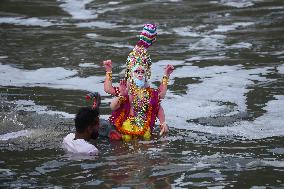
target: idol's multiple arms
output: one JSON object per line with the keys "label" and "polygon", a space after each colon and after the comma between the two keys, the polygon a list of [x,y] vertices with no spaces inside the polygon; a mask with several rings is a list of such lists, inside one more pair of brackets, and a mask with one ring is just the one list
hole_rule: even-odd
{"label": "idol's multiple arms", "polygon": [[160,99],[164,99],[167,91],[167,87],[170,75],[173,71],[174,69],[173,65],[167,65],[164,72],[164,75],[161,82],[159,89],[160,93],[159,94]]}
{"label": "idol's multiple arms", "polygon": [[126,80],[122,79],[124,80],[120,80],[119,90],[120,92],[119,96],[114,98],[111,102],[110,107],[112,111],[117,110],[120,106],[120,105],[124,103],[127,99],[126,95],[128,94],[127,89],[127,85]]}
{"label": "idol's multiple arms", "polygon": [[165,120],[165,114],[162,106],[160,106],[159,109],[157,117],[159,119],[160,125],[160,136],[164,134],[167,134],[169,131],[168,126]]}
{"label": "idol's multiple arms", "polygon": [[106,77],[104,83],[104,91],[109,94],[114,95],[116,94],[115,88],[112,85],[112,61],[110,60],[107,60],[103,61],[103,62],[105,69],[106,73]]}
{"label": "idol's multiple arms", "polygon": [[[119,89],[120,90],[116,91],[117,90],[112,84],[112,64],[111,60],[107,60],[103,62],[105,69],[106,72],[106,76],[104,84],[104,88],[105,92],[112,95],[117,96],[117,93],[119,93],[119,96],[114,98],[111,102],[110,105],[111,110],[114,111],[118,109],[127,99],[127,93],[128,95],[127,88],[127,81],[125,80],[121,80],[120,82]],[[161,99],[165,98],[169,77],[175,68],[171,65],[167,65],[165,69],[163,78],[159,88],[159,98]],[[165,116],[164,111],[162,106],[160,106],[158,111],[157,118],[159,119],[160,125],[160,135],[167,134],[169,131],[168,125],[165,121]]]}

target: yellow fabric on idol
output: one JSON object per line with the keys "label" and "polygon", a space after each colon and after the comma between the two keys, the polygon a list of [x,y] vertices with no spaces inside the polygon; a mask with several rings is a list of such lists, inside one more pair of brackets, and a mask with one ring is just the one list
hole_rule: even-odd
{"label": "yellow fabric on idol", "polygon": [[[126,119],[122,125],[122,129],[123,129],[130,132],[137,132],[139,131],[139,127],[136,125],[132,124],[132,123],[131,119],[127,119],[127,121]],[[150,140],[151,135],[150,128],[144,133],[143,138],[145,140]],[[123,141],[127,142],[131,140],[134,136],[126,134],[123,134],[122,137]]]}

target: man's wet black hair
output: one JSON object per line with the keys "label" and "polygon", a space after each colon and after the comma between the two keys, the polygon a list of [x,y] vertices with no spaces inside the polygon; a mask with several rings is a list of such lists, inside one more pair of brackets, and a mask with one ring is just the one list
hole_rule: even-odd
{"label": "man's wet black hair", "polygon": [[79,133],[83,133],[88,126],[93,125],[99,125],[99,108],[93,109],[90,107],[83,107],[79,109],[77,115],[76,113],[75,122],[75,127],[77,132]]}

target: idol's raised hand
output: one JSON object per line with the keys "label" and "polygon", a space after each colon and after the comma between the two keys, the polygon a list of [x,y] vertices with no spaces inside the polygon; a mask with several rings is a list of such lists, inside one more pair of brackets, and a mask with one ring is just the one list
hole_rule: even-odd
{"label": "idol's raised hand", "polygon": [[118,95],[125,96],[128,94],[127,87],[127,83],[125,79],[121,79],[120,82],[119,88],[120,94]]}
{"label": "idol's raised hand", "polygon": [[106,72],[112,72],[112,61],[110,60],[107,60],[103,61],[103,62],[105,69]]}
{"label": "idol's raised hand", "polygon": [[172,72],[173,72],[174,68],[174,66],[169,64],[168,64],[165,69],[164,74],[165,75],[169,77]]}
{"label": "idol's raised hand", "polygon": [[169,129],[167,124],[165,123],[167,122],[165,122],[161,124],[160,127],[160,136],[165,135],[169,132]]}

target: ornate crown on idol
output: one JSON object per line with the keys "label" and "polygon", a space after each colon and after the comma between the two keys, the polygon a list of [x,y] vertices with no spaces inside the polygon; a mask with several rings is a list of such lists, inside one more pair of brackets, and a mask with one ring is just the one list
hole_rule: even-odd
{"label": "ornate crown on idol", "polygon": [[126,64],[127,69],[126,70],[125,77],[127,78],[131,78],[132,69],[137,65],[139,65],[143,66],[147,75],[147,79],[149,79],[151,75],[151,66],[152,64],[150,56],[147,51],[147,48],[151,46],[156,40],[157,34],[156,29],[157,29],[156,25],[152,24],[145,24],[143,29],[139,37],[139,40],[137,44],[127,57]]}

